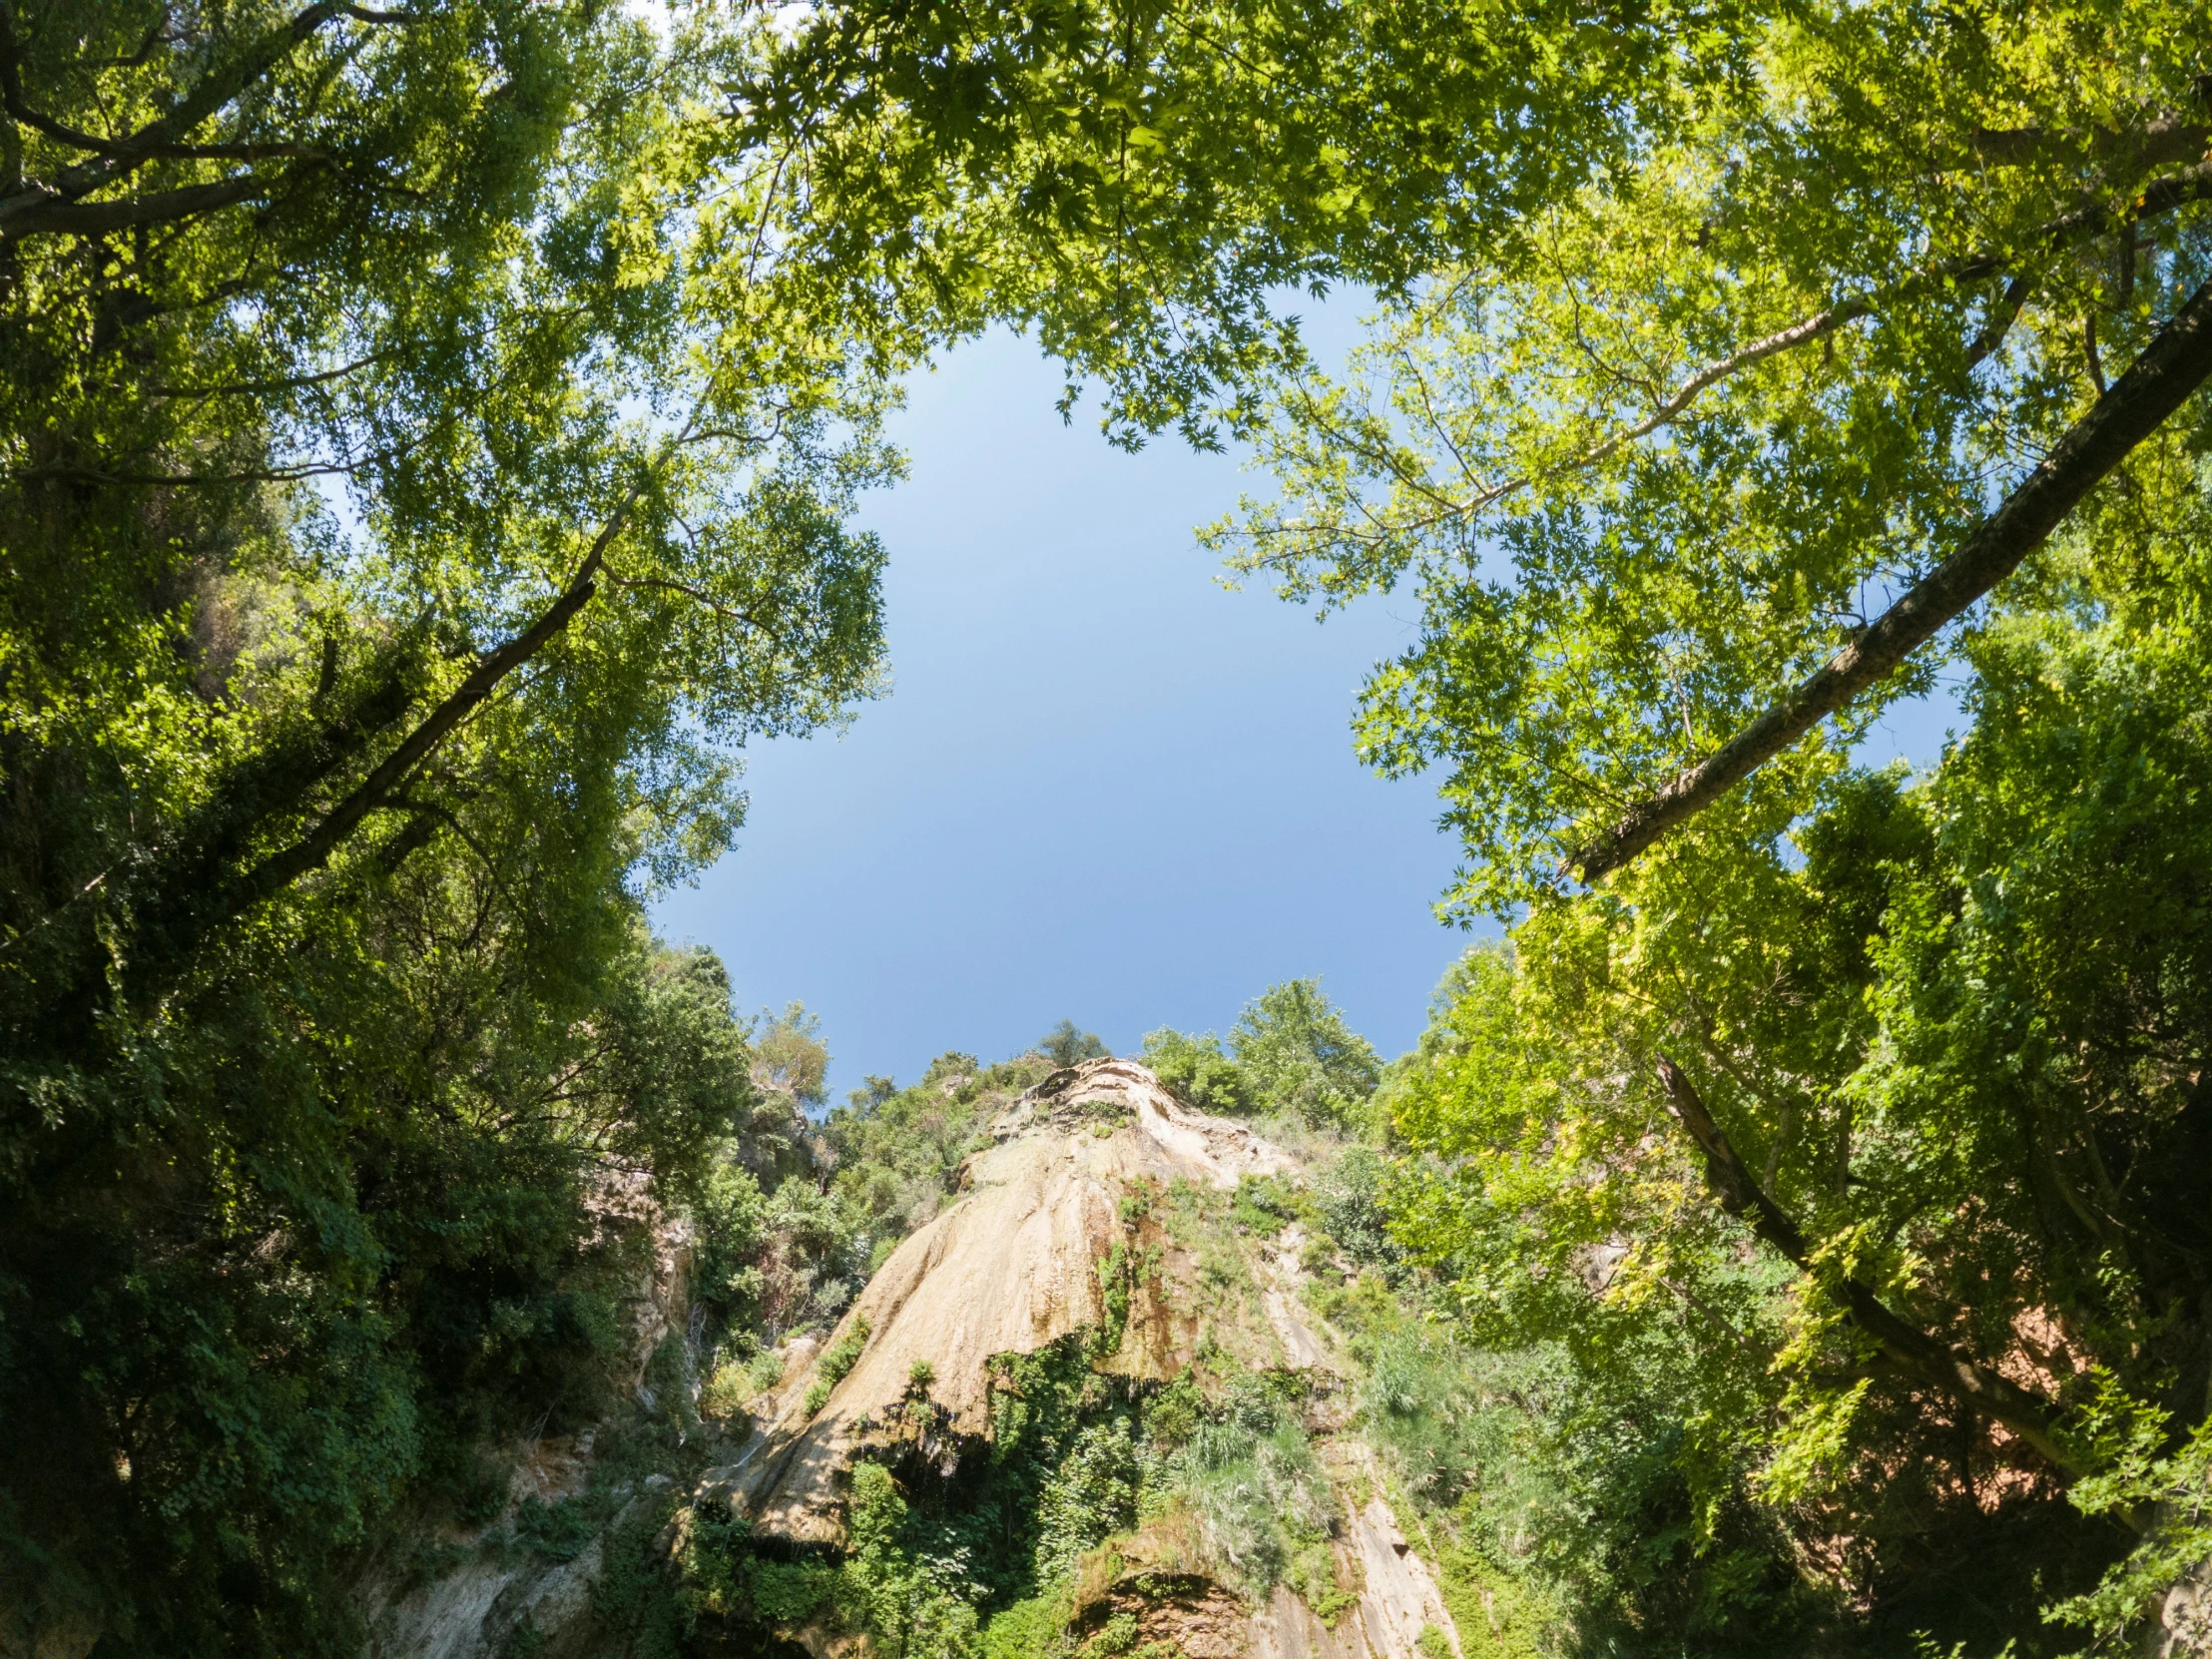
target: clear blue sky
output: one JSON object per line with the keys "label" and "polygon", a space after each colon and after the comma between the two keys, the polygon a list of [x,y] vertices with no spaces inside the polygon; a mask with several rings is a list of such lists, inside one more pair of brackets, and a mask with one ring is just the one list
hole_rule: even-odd
{"label": "clear blue sky", "polygon": [[847,734],[756,746],[747,771],[751,808],[739,846],[695,887],[668,894],[655,908],[660,933],[712,945],[728,962],[743,1009],[802,999],[823,1018],[837,1096],[871,1072],[911,1081],[934,1054],[953,1047],[993,1058],[1019,1051],[1064,1015],[1131,1053],[1149,1028],[1227,1029],[1244,1002],[1275,980],[1314,974],[1386,1055],[1411,1045],[1432,985],[1467,940],[1430,911],[1455,862],[1427,785],[1379,781],[1354,760],[1349,727],[1354,694],[1370,664],[1409,641],[1410,604],[1378,601],[1319,623],[1263,591],[1225,592],[1191,532],[1266,480],[1167,439],[1134,456],[1108,446],[1087,414],[1064,426],[1053,407],[1060,379],[1030,343],[1000,333],[965,348],[915,382],[895,434],[912,458],[909,482],[869,500],[863,518],[886,542],[891,694],[862,708]]}
{"label": "clear blue sky", "polygon": [[[1065,426],[1053,408],[1060,378],[1028,342],[1000,333],[962,349],[915,383],[895,434],[912,458],[910,481],[869,501],[863,516],[889,547],[886,599],[893,686],[842,735],[757,746],[749,763],[750,814],[738,847],[699,882],[656,905],[662,936],[710,944],[728,961],[741,1009],[803,1001],[822,1018],[837,1098],[871,1072],[911,1082],[934,1054],[956,1047],[990,1060],[1019,1051],[1066,1015],[1126,1054],[1155,1026],[1226,1030],[1244,1003],[1275,980],[1314,975],[1387,1057],[1413,1043],[1433,984],[1470,936],[1438,924],[1431,910],[1456,861],[1425,781],[1382,782],[1356,763],[1348,725],[1367,668],[1411,640],[1411,602],[1375,599],[1321,623],[1263,591],[1225,592],[1191,531],[1267,480],[1167,439],[1134,456],[1111,448],[1084,413]],[[1897,711],[1869,742],[1869,758],[1934,759],[1955,706],[1944,696],[1930,707]]]}

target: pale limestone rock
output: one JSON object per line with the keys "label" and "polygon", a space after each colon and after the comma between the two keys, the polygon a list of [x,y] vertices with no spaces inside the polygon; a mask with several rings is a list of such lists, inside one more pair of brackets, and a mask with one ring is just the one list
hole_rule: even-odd
{"label": "pale limestone rock", "polygon": [[[899,1411],[915,1361],[929,1362],[936,1434],[945,1444],[988,1431],[991,1356],[1031,1353],[1106,1316],[1098,1263],[1127,1238],[1120,1203],[1142,1184],[1181,1181],[1231,1191],[1245,1175],[1297,1175],[1298,1161],[1247,1126],[1189,1110],[1136,1063],[1102,1059],[1053,1075],[994,1123],[991,1145],[968,1161],[961,1197],[898,1247],[867,1286],[829,1347],[865,1321],[869,1336],[857,1362],[811,1417],[804,1404],[821,1353],[798,1358],[736,1464],[711,1472],[701,1489],[747,1512],[761,1532],[797,1541],[833,1544],[842,1536],[842,1474]],[[1459,1640],[1434,1579],[1380,1497],[1353,1511],[1336,1546],[1364,1593],[1332,1630],[1286,1589],[1255,1613],[1218,1586],[1146,1609],[1143,1640],[1163,1640],[1191,1659],[1420,1659],[1419,1634],[1434,1625],[1457,1655]],[[1247,1251],[1258,1293],[1252,1341],[1268,1346],[1264,1362],[1302,1369],[1327,1366],[1327,1349],[1300,1312],[1302,1236],[1296,1231]],[[1133,1306],[1122,1347],[1107,1369],[1166,1377],[1187,1359],[1193,1334],[1171,1305]],[[1377,1473],[1364,1447],[1345,1447],[1370,1478]],[[797,1633],[814,1650],[820,1633]]]}
{"label": "pale limestone rock", "polygon": [[[914,1363],[927,1361],[935,1375],[928,1392],[943,1436],[978,1436],[988,1428],[990,1358],[1000,1353],[1029,1354],[1106,1316],[1098,1265],[1123,1235],[1119,1204],[1141,1182],[1189,1181],[1227,1191],[1245,1175],[1295,1173],[1296,1161],[1246,1126],[1192,1112],[1132,1061],[1099,1060],[1056,1074],[1024,1097],[992,1126],[993,1144],[968,1161],[962,1196],[893,1251],[831,1338],[830,1349],[864,1319],[869,1337],[858,1361],[811,1418],[804,1403],[816,1367],[787,1379],[766,1420],[733,1464],[710,1474],[707,1484],[748,1512],[762,1531],[800,1541],[834,1542],[841,1532],[839,1476],[905,1397]],[[1161,1371],[1188,1341],[1167,1309],[1138,1308],[1119,1369]],[[1298,1326],[1297,1352],[1319,1352]]]}

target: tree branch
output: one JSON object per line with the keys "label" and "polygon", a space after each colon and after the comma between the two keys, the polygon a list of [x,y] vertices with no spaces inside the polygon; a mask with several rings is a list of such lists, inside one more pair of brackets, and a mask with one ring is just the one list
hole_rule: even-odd
{"label": "tree branch", "polygon": [[2023,307],[2033,285],[2031,278],[2023,275],[2014,277],[2008,284],[1984,325],[1969,345],[1966,356],[1966,367],[1970,370],[1995,353]]}
{"label": "tree branch", "polygon": [[[1943,262],[1903,278],[1889,288],[1848,298],[1798,320],[1695,370],[1643,419],[1611,433],[1551,470],[1514,476],[1452,506],[1458,517],[1467,517],[1543,479],[1581,470],[1605,460],[1626,444],[1673,424],[1707,389],[1755,363],[1824,338],[1849,323],[1876,313],[1879,303],[1933,284],[1976,281],[2001,275],[2008,263],[1999,253],[1982,252]],[[2212,192],[2212,162],[2205,162],[2148,185],[2123,211],[2128,226],[2163,215]],[[2115,209],[2101,201],[2093,201],[2043,226],[2037,239],[2054,253],[2106,232],[2115,220]],[[2028,293],[2027,277],[2019,276],[2009,285],[1987,325],[1967,347],[1967,367],[1975,366],[1998,345]]]}
{"label": "tree branch", "polygon": [[[2077,160],[2085,154],[2103,163],[2141,168],[2202,159],[2212,139],[2212,127],[2168,113],[2135,129],[2101,128],[2086,135],[2051,132],[2042,128],[1976,129],[1966,139],[1972,162],[2001,167],[2023,166],[2045,161],[2066,162]],[[1962,158],[1951,165],[1967,165]]]}
{"label": "tree branch", "polygon": [[230,395],[260,396],[321,384],[348,376],[371,364],[389,359],[397,354],[394,349],[370,354],[334,368],[314,373],[260,381],[226,382],[200,386],[156,384],[135,389],[149,397],[202,398]]}
{"label": "tree branch", "polygon": [[510,675],[557,637],[594,594],[607,550],[627,523],[644,484],[641,479],[612,513],[561,594],[527,629],[481,659],[461,684],[430,712],[362,782],[295,842],[262,861],[238,880],[228,902],[217,907],[221,915],[239,914],[323,863],[369,814],[395,794],[415,768]]}
{"label": "tree branch", "polygon": [[1986,593],[2043,543],[2068,512],[2136,446],[2160,426],[2212,372],[2212,280],[2207,281],[1993,513],[1982,520],[1961,546],[1819,669],[1714,753],[1629,810],[1613,827],[1569,855],[1561,865],[1588,883],[1621,866],[1869,688],[1890,676],[1911,652]]}
{"label": "tree branch", "polygon": [[[112,139],[80,131],[31,108],[24,96],[12,3],[0,0],[0,101],[12,119],[72,147],[91,151],[99,158],[64,170],[51,186],[25,185],[0,204],[0,220],[30,220],[120,181],[148,161],[172,156],[254,160],[257,155],[303,155],[302,147],[287,145],[195,147],[186,136],[244,93],[334,17],[355,16],[370,22],[405,21],[403,14],[371,14],[338,0],[319,0],[255,40],[226,63],[208,72],[161,116],[124,138]],[[42,231],[96,232],[151,221],[142,215],[109,223],[66,220],[10,226],[4,234],[27,235]],[[218,192],[242,184],[235,180],[195,189]],[[132,204],[95,204],[108,210],[129,212]],[[189,196],[189,191],[163,193],[172,202]],[[151,219],[184,217],[179,211],[151,215]],[[242,199],[236,195],[214,206]],[[256,181],[247,194],[263,187]]]}
{"label": "tree branch", "polygon": [[[2003,1424],[2033,1448],[2055,1469],[2070,1478],[2087,1470],[2057,1431],[2049,1402],[1964,1356],[1895,1314],[1866,1283],[1847,1276],[1828,1284],[1854,1325],[1871,1341],[1880,1355],[1912,1381],[1949,1394]],[[1747,1223],[1760,1238],[1806,1273],[1815,1273],[1808,1244],[1795,1223],[1753,1177],[1687,1077],[1671,1060],[1661,1055],[1656,1064],[1671,1110],[1704,1155],[1706,1185],[1724,1210]]]}
{"label": "tree branch", "polygon": [[87,203],[74,201],[47,188],[28,185],[0,200],[0,240],[46,234],[96,235],[143,225],[172,222],[219,210],[266,194],[270,181],[249,173],[231,180],[132,197]]}

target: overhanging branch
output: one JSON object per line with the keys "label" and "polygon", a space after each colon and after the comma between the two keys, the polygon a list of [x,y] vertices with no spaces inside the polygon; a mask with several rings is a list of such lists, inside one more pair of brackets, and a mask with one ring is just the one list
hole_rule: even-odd
{"label": "overhanging branch", "polygon": [[94,202],[74,202],[56,193],[26,189],[0,201],[0,239],[56,234],[94,236],[135,227],[175,222],[266,196],[270,188],[269,181],[251,173],[221,182]]}
{"label": "overhanging branch", "polygon": [[[1849,1276],[1827,1283],[1855,1327],[1870,1340],[1881,1357],[1910,1380],[1949,1394],[2009,1428],[2061,1473],[2071,1477],[2087,1471],[2056,1430],[2049,1402],[1963,1356],[1894,1313],[1869,1286]],[[1813,1272],[1810,1249],[1799,1227],[1754,1178],[1684,1073],[1663,1055],[1656,1065],[1672,1111],[1704,1155],[1706,1185],[1723,1209],[1747,1223],[1757,1235],[1803,1271]]]}
{"label": "overhanging branch", "polygon": [[[1842,299],[1696,369],[1642,419],[1613,431],[1549,471],[1516,475],[1449,506],[1453,516],[1464,519],[1540,481],[1593,467],[1631,443],[1676,423],[1708,390],[1747,367],[1828,337],[1844,326],[1877,313],[1882,303],[1934,286],[1979,281],[2005,273],[2012,261],[2000,253],[1984,251],[1937,263],[1880,290]],[[2201,162],[2144,186],[2122,209],[2095,199],[2042,226],[2029,245],[2054,254],[2105,234],[2117,223],[2132,225],[2167,214],[2212,194],[2212,162]],[[2016,276],[1982,330],[1966,347],[1966,367],[1976,366],[2000,343],[2032,285],[2030,276]]]}
{"label": "overhanging branch", "polygon": [[2006,499],[1971,532],[1962,545],[1819,669],[1714,753],[1629,810],[1611,828],[1570,854],[1561,866],[1588,883],[1619,867],[1810,732],[1815,725],[1897,670],[1910,653],[1989,591],[2046,540],[2066,514],[2212,374],[2212,280],[2208,280]]}
{"label": "overhanging branch", "polygon": [[526,629],[480,660],[460,685],[439,703],[368,776],[299,838],[243,874],[219,909],[220,916],[237,915],[322,864],[371,813],[390,800],[417,768],[512,672],[532,659],[565,628],[594,595],[608,549],[627,524],[645,483],[639,482],[612,513],[561,593]]}
{"label": "overhanging branch", "polygon": [[66,168],[49,184],[21,180],[0,197],[0,234],[11,237],[61,233],[86,235],[189,217],[267,193],[269,182],[251,175],[130,200],[86,203],[81,199],[121,182],[146,163],[160,159],[240,159],[313,156],[307,148],[287,143],[193,145],[188,136],[252,87],[335,17],[351,16],[367,22],[407,21],[407,15],[371,13],[336,0],[317,0],[284,23],[266,31],[204,75],[161,116],[127,136],[111,137],[84,132],[30,107],[22,88],[20,54],[11,0],[0,0],[0,102],[11,119],[73,148],[91,151],[95,159]]}

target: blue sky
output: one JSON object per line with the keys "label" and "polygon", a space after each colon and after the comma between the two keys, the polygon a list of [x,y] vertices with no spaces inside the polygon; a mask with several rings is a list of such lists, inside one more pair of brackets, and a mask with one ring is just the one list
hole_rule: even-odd
{"label": "blue sky", "polygon": [[862,517],[886,542],[891,695],[864,707],[845,735],[757,745],[749,761],[750,814],[738,847],[700,881],[656,905],[660,933],[712,945],[729,963],[741,1008],[803,1000],[822,1017],[838,1096],[870,1072],[910,1081],[936,1052],[957,1047],[990,1058],[1018,1051],[1066,1015],[1126,1053],[1154,1026],[1225,1029],[1269,982],[1314,974],[1380,1048],[1394,1054],[1416,1037],[1430,989],[1468,937],[1436,922],[1430,908],[1455,863],[1426,785],[1377,780],[1353,759],[1349,726],[1354,694],[1370,665],[1410,640],[1411,605],[1376,600],[1322,623],[1262,591],[1225,592],[1191,531],[1266,481],[1167,439],[1134,456],[1111,448],[1084,413],[1065,426],[1053,406],[1060,378],[1031,343],[1001,333],[962,348],[914,384],[894,433],[912,458],[909,482],[870,500]]}
{"label": "blue sky", "polygon": [[[943,1049],[1004,1057],[1069,1016],[1126,1054],[1154,1026],[1225,1030],[1245,1002],[1278,979],[1314,975],[1386,1056],[1411,1046],[1435,981],[1470,936],[1437,923],[1431,909],[1456,860],[1426,782],[1378,780],[1354,760],[1348,719],[1366,671],[1412,639],[1412,602],[1376,598],[1321,622],[1259,590],[1225,592],[1191,531],[1267,480],[1167,439],[1134,456],[1108,446],[1086,414],[1065,426],[1053,408],[1060,377],[1029,343],[1001,332],[965,347],[915,382],[894,434],[911,456],[910,481],[869,501],[862,519],[884,538],[892,690],[841,735],[756,746],[749,763],[750,814],[738,847],[700,881],[655,906],[662,936],[712,945],[729,964],[741,1009],[803,1001],[822,1018],[837,1098],[871,1072],[909,1082]],[[1894,713],[1868,744],[1870,758],[1932,759],[1952,716],[1949,700]]]}

